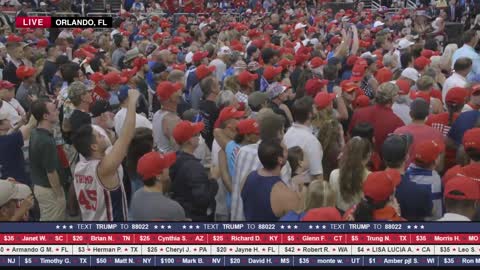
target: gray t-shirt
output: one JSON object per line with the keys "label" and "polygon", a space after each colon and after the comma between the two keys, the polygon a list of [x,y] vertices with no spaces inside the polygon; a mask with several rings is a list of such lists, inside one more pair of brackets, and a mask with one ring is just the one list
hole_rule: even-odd
{"label": "gray t-shirt", "polygon": [[186,219],[185,212],[181,205],[175,201],[167,197],[159,192],[146,192],[143,187],[135,192],[131,202],[130,209],[129,213],[132,221],[152,221],[156,220],[167,221],[182,221]]}

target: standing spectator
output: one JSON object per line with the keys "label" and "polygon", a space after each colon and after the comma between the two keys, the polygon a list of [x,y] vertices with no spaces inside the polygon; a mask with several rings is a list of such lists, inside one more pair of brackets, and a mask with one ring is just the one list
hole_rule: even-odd
{"label": "standing spectator", "polygon": [[403,121],[405,125],[406,125],[410,124],[412,120],[410,114],[410,108],[411,100],[409,95],[410,91],[410,82],[406,80],[402,79],[398,79],[395,83],[399,88],[398,96],[395,98],[395,102],[392,107],[393,112]]}
{"label": "standing spectator", "polygon": [[216,104],[217,97],[220,93],[220,85],[214,76],[209,76],[200,82],[200,86],[203,93],[203,97],[199,105],[200,112],[205,126],[204,130],[202,132],[202,137],[204,138],[207,145],[211,150],[214,138],[213,133],[215,123],[218,117],[220,111]]}
{"label": "standing spectator", "polygon": [[168,170],[175,162],[177,155],[173,152],[163,154],[156,152],[149,152],[142,156],[138,162],[137,171],[144,183],[144,187],[135,192],[130,207],[130,213],[132,220],[139,221],[184,221],[186,217],[183,209],[179,203],[169,198],[165,195],[168,191],[168,186],[170,182]]}
{"label": "standing spectator", "polygon": [[401,180],[401,176],[399,172],[392,169],[384,171],[371,173],[367,178],[363,185],[363,191],[364,197],[361,202],[345,214],[346,220],[363,221],[405,221],[405,219],[400,216],[400,209],[394,195],[396,187],[398,186]]}
{"label": "standing spectator", "polygon": [[[241,221],[245,220],[243,205],[241,194],[245,180],[249,173],[260,168],[262,165],[258,156],[258,151],[259,143],[257,143],[244,146],[240,148],[235,165],[235,176],[232,182],[233,183],[232,192],[232,212],[231,217],[232,221]],[[269,111],[258,118],[260,134],[260,140],[266,140],[274,138],[283,139],[284,134],[283,130],[284,124],[284,118],[277,114]],[[291,169],[288,163],[282,167],[281,175],[282,181],[290,187],[292,187],[291,180]]]}
{"label": "standing spectator", "polygon": [[366,108],[362,108],[355,111],[349,126],[349,132],[359,123],[365,122],[370,124],[374,129],[375,145],[375,149],[379,154],[382,145],[388,134],[392,133],[396,129],[404,125],[403,121],[397,116],[393,112],[391,108],[393,104],[393,99],[398,93],[399,87],[391,83],[385,83],[380,85],[375,97],[376,105],[372,105]]}
{"label": "standing spectator", "polygon": [[217,183],[214,179],[210,179],[200,161],[193,156],[194,151],[198,146],[200,133],[204,127],[204,123],[194,123],[187,121],[181,121],[175,127],[173,131],[173,136],[180,149],[177,153],[177,160],[170,170],[170,176],[172,183],[172,199],[178,202],[184,208],[186,216],[194,221],[212,221],[215,207],[215,195],[218,189]]}
{"label": "standing spectator", "polygon": [[123,60],[129,47],[129,42],[127,38],[121,34],[115,34],[113,37],[113,42],[115,46],[115,49],[112,54],[112,63],[114,67],[120,70],[122,66]]}
{"label": "standing spectator", "polygon": [[455,51],[452,57],[452,63],[455,64],[458,59],[466,57],[472,60],[472,69],[467,76],[467,81],[473,82],[480,81],[480,56],[475,50],[476,47],[479,41],[479,37],[476,30],[469,30],[463,33],[463,40],[464,44],[461,48]]}
{"label": "standing spectator", "polygon": [[[36,120],[32,115],[29,122],[21,127],[16,131],[11,132],[11,125],[7,115],[0,110],[0,178],[4,179],[11,178],[15,179],[18,182],[31,186],[31,181],[26,172],[24,153],[22,149],[24,142],[30,138],[31,131],[36,125]],[[2,102],[2,107],[4,106]]]}
{"label": "standing spectator", "polygon": [[470,99],[468,103],[463,106],[462,112],[464,112],[472,110],[480,110],[480,84],[477,84],[471,88],[470,95]]}
{"label": "standing spectator", "polygon": [[63,185],[65,180],[62,174],[63,169],[60,163],[53,133],[54,126],[59,122],[58,111],[54,103],[41,99],[33,102],[31,111],[33,115],[38,122],[37,128],[32,131],[29,144],[29,155],[31,170],[31,179],[35,196],[38,201],[40,209],[40,221],[60,221],[65,219],[66,215],[66,199]]}
{"label": "standing spectator", "polygon": [[313,134],[313,130],[311,128],[311,123],[313,116],[313,101],[311,97],[305,96],[295,101],[292,109],[295,122],[287,131],[284,137],[284,141],[287,147],[290,148],[296,146],[300,146],[302,149],[309,163],[310,175],[312,180],[323,180],[323,169],[322,165],[323,155],[323,151],[322,146],[318,140]]}
{"label": "standing spectator", "polygon": [[235,95],[239,103],[243,103],[244,105],[248,105],[249,94],[250,95],[256,91],[255,86],[255,80],[259,79],[258,78],[258,74],[253,74],[246,70],[243,71],[237,75],[237,79],[241,88],[239,90]]}
{"label": "standing spectator", "polygon": [[144,185],[142,177],[137,173],[137,167],[139,159],[145,154],[150,152],[154,149],[153,136],[152,130],[147,128],[136,128],[134,136],[130,144],[127,154],[126,161],[126,165],[127,171],[132,189],[132,196],[135,191],[140,189]]}
{"label": "standing spectator", "polygon": [[129,89],[127,101],[128,103],[126,116],[122,131],[119,135],[118,139],[107,154],[108,141],[89,125],[85,125],[78,130],[71,139],[75,148],[85,159],[80,161],[76,166],[74,176],[75,176],[74,185],[75,192],[80,208],[83,221],[126,221],[128,214],[126,192],[122,181],[124,172],[122,168],[121,164],[127,154],[129,145],[134,135],[136,118],[135,109],[140,94],[137,90]]}
{"label": "standing spectator", "polygon": [[429,187],[421,186],[409,180],[406,175],[405,171],[407,166],[406,164],[408,156],[408,153],[411,142],[411,136],[399,135],[394,134],[388,137],[385,141],[382,147],[382,154],[385,165],[389,169],[395,169],[402,175],[402,179],[396,190],[395,196],[402,210],[402,216],[409,221],[422,221],[427,217],[431,216],[433,207],[432,205],[431,190]]}
{"label": "standing spectator", "polygon": [[366,178],[370,173],[367,166],[372,154],[372,144],[367,140],[360,137],[353,137],[346,145],[340,158],[339,169],[335,169],[330,175],[329,182],[333,190],[336,194],[336,207],[344,212],[353,206],[359,203],[362,198],[362,185]]}
{"label": "standing spectator", "polygon": [[431,193],[432,203],[433,207],[431,216],[427,217],[427,220],[434,220],[439,218],[444,214],[443,196],[442,191],[443,193],[442,181],[439,174],[435,170],[436,165],[440,156],[444,152],[445,148],[443,141],[427,140],[426,141],[422,141],[416,144],[415,149],[415,158],[412,164],[408,168],[406,172],[406,177],[411,181],[429,189]]}
{"label": "standing spectator", "polygon": [[462,58],[458,58],[455,62],[453,67],[454,71],[451,76],[446,79],[443,85],[442,95],[444,104],[446,101],[446,96],[450,90],[455,87],[466,87],[467,83],[466,76],[471,72],[472,68],[472,59],[464,57]]}
{"label": "standing spectator", "polygon": [[193,86],[193,88],[190,93],[190,102],[193,109],[197,110],[199,109],[199,105],[202,98],[203,94],[200,83],[205,79],[210,76],[214,76],[211,74],[216,70],[216,66],[211,66],[207,67],[207,66],[202,64],[195,69],[196,78],[198,79],[198,83],[197,84]]}
{"label": "standing spectator", "polygon": [[7,53],[5,67],[3,70],[3,74],[2,79],[9,81],[13,83],[18,87],[20,83],[20,78],[17,78],[16,71],[19,66],[24,65],[23,61],[21,60],[23,53],[23,48],[21,45],[22,38],[21,38],[12,34],[7,37],[7,41],[6,45]]}
{"label": "standing spectator", "polygon": [[264,168],[251,172],[248,176],[243,187],[241,194],[244,205],[245,217],[246,221],[276,221],[290,211],[301,208],[301,197],[300,193],[291,191],[281,180],[281,169],[287,162],[287,148],[283,145],[279,139],[269,139],[261,142],[258,149],[258,156]]}
{"label": "standing spectator", "polygon": [[223,75],[227,69],[227,66],[231,65],[230,64],[230,59],[232,52],[230,48],[226,46],[222,46],[217,53],[217,58],[211,61],[209,65],[210,66],[215,66],[215,75],[218,81],[222,80]]}
{"label": "standing spectator", "polygon": [[[415,151],[417,145],[423,141],[428,140],[443,141],[443,135],[437,130],[425,124],[425,120],[429,113],[429,106],[426,101],[420,98],[415,99],[410,106],[410,115],[412,118],[412,123],[408,125],[399,128],[394,131],[395,134],[409,134],[413,137],[413,141],[411,146],[410,157],[408,160],[407,164],[410,164],[415,158],[417,154]],[[438,165],[443,167],[443,161]]]}
{"label": "standing spectator", "polygon": [[57,57],[61,54],[60,53],[57,47],[53,45],[49,45],[47,48],[47,56],[45,60],[45,62],[42,69],[42,77],[46,87],[49,94],[54,94],[51,90],[51,81],[55,74],[58,70],[59,67],[56,61]]}
{"label": "standing spectator", "polygon": [[446,208],[446,212],[443,217],[437,220],[442,222],[449,221],[472,221],[476,213],[477,203],[480,198],[480,193],[478,187],[478,183],[471,178],[463,176],[458,176],[451,179],[445,186],[445,191],[444,195]]}
{"label": "standing spectator", "polygon": [[274,83],[269,85],[266,91],[269,97],[270,102],[270,106],[275,113],[281,115],[285,120],[285,129],[288,129],[291,125],[288,115],[292,113],[288,112],[285,111],[285,107],[280,107],[288,100],[287,87],[279,83]]}
{"label": "standing spectator", "polygon": [[68,119],[64,119],[64,124],[69,124],[69,130],[73,133],[85,124],[91,124],[91,117],[89,113],[90,107],[93,101],[91,91],[83,82],[76,81],[71,84],[68,89],[68,93],[70,101],[74,107],[73,111]]}
{"label": "standing spectator", "polygon": [[174,128],[180,120],[176,113],[179,99],[181,92],[182,85],[178,83],[162,82],[158,84],[156,94],[162,106],[161,109],[156,112],[153,117],[153,134],[156,147],[162,152],[169,152],[174,151],[177,147],[172,135]]}
{"label": "standing spectator", "polygon": [[[115,115],[114,119],[114,123],[115,131],[118,137],[122,133],[125,125],[125,120],[127,116],[128,112],[129,101],[128,100],[129,86],[125,85],[122,85],[119,90],[118,95],[118,100],[119,98],[121,108]],[[152,123],[144,116],[140,114],[136,113],[135,128],[141,127],[145,127],[151,129],[152,129]]]}
{"label": "standing spectator", "polygon": [[2,108],[0,110],[7,115],[9,120],[12,127],[16,127],[22,119],[26,119],[26,115],[25,111],[19,102],[15,98],[15,85],[7,81],[0,81],[0,98],[3,102]]}
{"label": "standing spectator", "polygon": [[32,67],[21,65],[16,70],[16,76],[21,82],[17,90],[16,94],[16,98],[20,103],[23,107],[25,111],[29,111],[32,101],[40,97],[41,94],[39,86],[36,82],[35,73],[36,75],[36,69]]}

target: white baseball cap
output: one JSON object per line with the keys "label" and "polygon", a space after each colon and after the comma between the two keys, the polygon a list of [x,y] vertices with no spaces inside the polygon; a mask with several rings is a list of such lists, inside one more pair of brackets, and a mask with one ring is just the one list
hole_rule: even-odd
{"label": "white baseball cap", "polygon": [[416,69],[409,67],[402,71],[401,76],[412,80],[415,82],[417,81],[420,76],[420,75]]}
{"label": "white baseball cap", "polygon": [[232,54],[232,50],[228,47],[226,46],[222,46],[224,47],[221,47],[218,53],[220,55],[228,55]]}
{"label": "white baseball cap", "polygon": [[208,26],[208,24],[204,22],[203,22],[201,23],[200,23],[199,28],[201,31],[204,27]]}
{"label": "white baseball cap", "polygon": [[188,52],[185,57],[185,62],[187,63],[191,63],[193,59],[193,54],[195,53],[191,52]]}
{"label": "white baseball cap", "polygon": [[18,199],[16,200],[24,199],[32,193],[30,188],[26,185],[24,184],[16,183],[6,180],[0,180],[0,206],[4,205],[8,202],[13,199]]}
{"label": "white baseball cap", "polygon": [[296,24],[294,29],[297,30],[303,28],[304,28],[308,25],[299,22],[299,23]]}
{"label": "white baseball cap", "polygon": [[373,25],[373,28],[379,27],[380,26],[384,26],[382,25],[386,24],[380,21],[375,21]]}
{"label": "white baseball cap", "polygon": [[409,47],[414,44],[416,43],[412,42],[405,38],[403,38],[398,41],[398,43],[397,48],[400,49],[405,49]]}

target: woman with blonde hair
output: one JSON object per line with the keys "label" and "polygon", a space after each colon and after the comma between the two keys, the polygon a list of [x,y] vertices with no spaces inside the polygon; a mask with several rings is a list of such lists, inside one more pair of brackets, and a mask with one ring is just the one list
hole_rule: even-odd
{"label": "woman with blonde hair", "polygon": [[371,157],[373,150],[372,143],[367,140],[357,136],[352,138],[346,145],[341,156],[340,161],[339,168],[332,171],[329,181],[332,188],[336,194],[336,207],[342,211],[345,211],[360,202],[362,198],[362,184],[370,172],[367,168],[367,165]]}
{"label": "woman with blonde hair", "polygon": [[310,183],[307,189],[303,188],[304,196],[304,203],[302,209],[298,209],[297,211],[290,211],[278,221],[300,221],[307,212],[312,209],[327,207],[335,207],[336,196],[329,183],[325,181],[321,180],[315,180]]}

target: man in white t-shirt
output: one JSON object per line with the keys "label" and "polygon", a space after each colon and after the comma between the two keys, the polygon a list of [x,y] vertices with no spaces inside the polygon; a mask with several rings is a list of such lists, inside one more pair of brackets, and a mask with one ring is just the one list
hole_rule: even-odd
{"label": "man in white t-shirt", "polygon": [[294,124],[288,129],[284,137],[284,141],[288,148],[296,146],[301,147],[309,162],[310,174],[313,180],[323,180],[323,168],[322,164],[323,154],[323,150],[319,140],[313,135],[313,131],[311,127],[311,120],[313,116],[313,102],[311,98],[307,96],[299,99],[294,102],[292,109],[293,116],[295,120]]}
{"label": "man in white t-shirt", "polygon": [[3,103],[0,109],[3,112],[7,115],[12,127],[15,127],[21,120],[26,115],[25,111],[19,102],[14,98],[15,94],[15,85],[7,81],[2,80],[0,83],[0,98],[3,102]]}
{"label": "man in white t-shirt", "polygon": [[466,76],[469,74],[472,69],[472,59],[464,57],[466,58],[460,58],[455,61],[454,66],[454,71],[451,76],[446,79],[444,83],[442,93],[443,102],[445,105],[445,98],[447,94],[450,89],[456,87],[460,87],[464,88],[467,84]]}
{"label": "man in white t-shirt", "polygon": [[[114,126],[117,136],[120,136],[123,128],[127,113],[127,102],[129,87],[125,85],[120,87],[118,94],[118,98],[121,104],[121,108],[116,114],[114,118]],[[144,116],[140,114],[136,113],[135,128],[144,127],[152,129],[152,123]]]}
{"label": "man in white t-shirt", "polygon": [[215,66],[215,74],[218,81],[222,81],[222,78],[227,68],[227,65],[230,59],[232,52],[230,48],[226,46],[222,46],[224,47],[221,47],[217,54],[217,58],[211,61],[209,65],[210,66]]}

